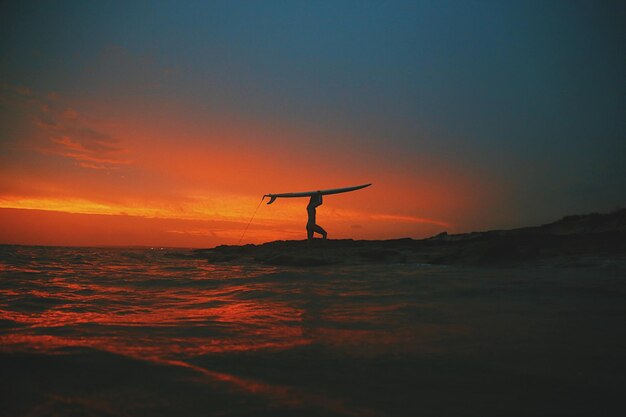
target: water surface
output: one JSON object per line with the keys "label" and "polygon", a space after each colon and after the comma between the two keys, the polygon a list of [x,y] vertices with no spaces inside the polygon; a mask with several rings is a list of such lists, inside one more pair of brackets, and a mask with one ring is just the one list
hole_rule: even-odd
{"label": "water surface", "polygon": [[374,416],[497,415],[583,415],[616,407],[625,381],[626,333],[622,322],[626,312],[623,264],[607,262],[586,268],[543,266],[507,268],[467,268],[411,264],[291,268],[250,265],[213,265],[185,250],[74,248],[0,246],[0,348],[2,360],[2,415],[233,415],[370,415]]}

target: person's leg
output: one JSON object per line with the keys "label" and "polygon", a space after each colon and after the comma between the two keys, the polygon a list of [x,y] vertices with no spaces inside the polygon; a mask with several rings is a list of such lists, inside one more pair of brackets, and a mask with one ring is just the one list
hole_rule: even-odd
{"label": "person's leg", "polygon": [[315,227],[314,231],[320,234],[321,234],[323,239],[327,239],[327,232],[320,226],[316,224]]}
{"label": "person's leg", "polygon": [[307,240],[310,241],[313,239],[314,229],[314,228],[308,225],[306,226],[307,234]]}

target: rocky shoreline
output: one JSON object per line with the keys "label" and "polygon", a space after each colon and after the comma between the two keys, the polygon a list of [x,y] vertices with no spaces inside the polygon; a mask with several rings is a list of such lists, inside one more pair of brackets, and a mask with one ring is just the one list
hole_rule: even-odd
{"label": "rocky shoreline", "polygon": [[321,240],[277,241],[256,245],[231,246],[224,245],[213,248],[196,250],[194,255],[214,263],[255,263],[259,264],[304,267],[344,264],[380,264],[413,263],[453,265],[496,265],[535,262],[545,262],[577,266],[594,265],[614,261],[621,262],[626,260],[626,208],[607,214],[594,214],[566,217],[556,222],[540,226],[509,230],[502,230],[451,235],[444,233],[426,239],[416,240],[408,238],[389,240]]}

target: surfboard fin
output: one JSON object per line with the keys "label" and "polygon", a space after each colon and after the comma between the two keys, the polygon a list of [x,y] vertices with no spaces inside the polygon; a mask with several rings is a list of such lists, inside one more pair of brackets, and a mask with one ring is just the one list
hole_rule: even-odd
{"label": "surfboard fin", "polygon": [[267,203],[267,205],[271,204],[275,201],[277,197],[275,196],[270,196],[269,195],[270,199]]}

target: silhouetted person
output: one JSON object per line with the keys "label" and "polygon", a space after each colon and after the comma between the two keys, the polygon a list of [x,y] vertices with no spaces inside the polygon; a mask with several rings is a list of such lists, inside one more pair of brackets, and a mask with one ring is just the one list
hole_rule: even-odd
{"label": "silhouetted person", "polygon": [[327,232],[323,228],[316,224],[316,208],[323,204],[322,194],[318,192],[317,194],[310,197],[310,200],[307,206],[308,220],[306,227],[307,233],[307,238],[310,242],[313,238],[314,232],[322,235],[323,239],[327,239]]}

